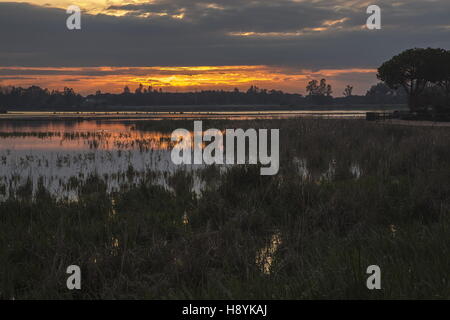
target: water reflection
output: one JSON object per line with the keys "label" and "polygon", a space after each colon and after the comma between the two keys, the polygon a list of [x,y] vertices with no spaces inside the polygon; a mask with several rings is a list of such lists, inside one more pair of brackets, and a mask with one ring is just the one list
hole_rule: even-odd
{"label": "water reflection", "polygon": [[[59,120],[63,119],[82,120],[124,120],[124,119],[136,121],[144,120],[181,119],[187,120],[198,119],[231,119],[236,120],[263,119],[286,118],[305,117],[336,118],[364,118],[367,111],[376,112],[385,112],[385,110],[348,109],[333,109],[329,110],[325,109],[309,110],[292,110],[292,108],[280,106],[280,110],[276,110],[272,107],[248,107],[246,108],[217,106],[208,111],[208,108],[198,108],[198,111],[181,111],[183,108],[175,108],[174,111],[163,111],[164,109],[152,112],[142,111],[88,112],[10,112],[7,114],[0,114],[0,119],[19,119],[26,120],[31,118],[45,120]],[[218,107],[220,110],[213,110]]]}
{"label": "water reflection", "polygon": [[151,132],[147,132],[137,131],[132,125],[113,122],[82,121],[84,122],[67,122],[61,123],[57,122],[19,123],[15,122],[11,123],[0,122],[0,137],[2,142],[0,146],[0,150],[6,149],[13,150],[44,150],[48,151],[55,150],[61,152],[77,150],[78,151],[95,149],[104,150],[127,149],[167,149],[171,147],[170,134],[155,131]]}
{"label": "water reflection", "polygon": [[[8,121],[0,121],[0,201],[17,194],[19,189],[23,195],[28,190],[37,191],[38,181],[51,193],[61,199],[77,202],[79,185],[94,173],[106,181],[109,192],[118,192],[123,186],[136,184],[145,179],[148,172],[154,173],[153,182],[175,192],[168,178],[182,168],[193,175],[191,190],[199,196],[207,186],[211,187],[221,179],[207,183],[199,172],[205,165],[189,165],[177,166],[172,163],[170,155],[173,143],[169,132],[135,130],[134,124],[114,121]],[[327,170],[320,172],[309,166],[307,159],[294,157],[292,161],[300,179],[312,181],[332,180],[336,173],[336,160],[331,160]],[[349,170],[354,178],[361,177],[361,170],[357,164],[352,164]],[[218,165],[220,175],[227,170],[228,166]],[[188,225],[188,216],[182,222]]]}
{"label": "water reflection", "polygon": [[[53,194],[71,201],[76,201],[78,181],[82,181],[92,174],[96,174],[107,181],[109,192],[118,191],[121,185],[127,183],[137,183],[142,179],[147,171],[161,172],[174,172],[177,168],[171,162],[169,149],[171,148],[170,134],[156,131],[146,132],[138,131],[130,124],[111,122],[85,121],[81,122],[66,122],[18,121],[16,122],[0,122],[0,200],[6,198],[30,179],[32,190],[36,190],[38,179]],[[155,178],[156,182],[170,189],[162,174]],[[200,192],[201,184],[194,186],[194,191]]]}

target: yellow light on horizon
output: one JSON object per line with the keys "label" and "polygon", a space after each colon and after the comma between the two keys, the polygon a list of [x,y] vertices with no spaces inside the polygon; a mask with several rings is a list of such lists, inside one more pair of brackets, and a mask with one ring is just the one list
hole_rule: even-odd
{"label": "yellow light on horizon", "polygon": [[[351,75],[371,81],[370,84],[376,84],[376,69],[324,69],[315,71],[295,68],[258,65],[242,65],[240,66],[193,66],[171,67],[167,66],[161,67],[113,67],[109,66],[95,67],[82,67],[78,68],[72,67],[0,67],[3,73],[0,77],[1,86],[20,86],[25,87],[36,85],[44,88],[60,90],[65,87],[70,87],[83,94],[94,93],[98,90],[109,92],[121,92],[125,86],[136,87],[141,84],[145,86],[151,86],[155,88],[163,88],[169,91],[214,90],[239,88],[244,90],[253,85],[263,88],[281,90],[288,92],[299,92],[304,89],[309,80],[325,78],[334,84],[339,83],[337,87],[339,91],[347,85],[346,75]],[[356,86],[359,82],[349,83]],[[56,71],[49,75],[47,71]]]}
{"label": "yellow light on horizon", "polygon": [[[126,15],[128,12],[127,10],[123,10],[107,9],[111,6],[119,5],[140,4],[148,3],[154,1],[142,0],[17,0],[16,2],[23,3],[27,3],[40,6],[57,8],[66,10],[70,5],[74,5],[79,6],[82,11],[92,14],[103,14],[115,16],[119,16],[118,17]],[[0,2],[11,2],[11,0],[0,0]]]}

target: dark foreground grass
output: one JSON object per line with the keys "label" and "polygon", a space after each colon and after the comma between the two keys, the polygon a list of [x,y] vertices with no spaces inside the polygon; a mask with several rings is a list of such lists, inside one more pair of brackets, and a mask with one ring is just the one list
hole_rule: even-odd
{"label": "dark foreground grass", "polygon": [[[237,166],[223,173],[212,165],[200,173],[207,186],[200,197],[191,191],[192,173],[180,170],[169,178],[171,191],[157,185],[150,171],[139,185],[123,185],[121,192],[108,195],[105,181],[94,175],[78,186],[79,202],[57,201],[41,186],[34,198],[26,188],[0,205],[0,297],[4,299],[71,298],[224,299],[347,299],[351,298],[372,299],[450,299],[450,131],[446,128],[414,128],[383,126],[362,121],[316,120],[274,120],[221,123],[226,127],[273,127],[281,129],[281,168],[278,176],[260,177],[258,166]],[[77,263],[82,269],[82,291],[66,290],[66,267]],[[374,263],[382,269],[382,290],[369,291],[366,287],[366,268]],[[304,160],[309,173],[303,179],[298,160]],[[362,174],[357,179],[350,169],[356,165]]]}

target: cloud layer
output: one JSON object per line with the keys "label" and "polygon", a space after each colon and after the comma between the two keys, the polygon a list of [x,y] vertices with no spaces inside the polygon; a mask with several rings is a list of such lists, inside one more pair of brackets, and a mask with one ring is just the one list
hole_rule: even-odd
{"label": "cloud layer", "polygon": [[48,7],[24,3],[0,2],[0,66],[53,67],[97,67],[102,66],[123,67],[202,66],[268,66],[284,69],[283,74],[298,74],[302,70],[318,70],[374,69],[391,56],[407,48],[432,46],[450,49],[450,18],[450,0],[382,0],[376,2],[382,9],[382,30],[372,31],[364,28],[367,17],[366,11],[369,1],[335,0],[296,1],[286,0],[172,0],[134,1],[130,4],[115,1],[109,6],[106,2],[86,0],[82,20],[82,31],[67,31],[65,22],[68,16],[64,10],[50,0]]}

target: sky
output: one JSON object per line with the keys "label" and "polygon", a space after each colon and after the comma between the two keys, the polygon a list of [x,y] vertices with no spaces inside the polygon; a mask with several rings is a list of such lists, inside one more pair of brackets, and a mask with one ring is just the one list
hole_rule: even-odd
{"label": "sky", "polygon": [[[121,92],[126,85],[133,89],[140,84],[175,92],[238,88],[244,90],[253,85],[264,88],[304,94],[307,81],[325,78],[334,86],[334,96],[341,96],[346,84],[353,85],[356,94],[364,94],[372,84],[377,83],[376,70],[384,61],[406,49],[417,47],[438,47],[450,49],[450,1],[446,0],[244,0],[49,0],[10,1],[0,0],[0,86],[24,86],[37,85],[53,89],[71,87],[84,94],[97,92]],[[77,5],[82,9],[81,30],[68,30],[66,26],[66,8],[71,5]],[[381,9],[382,30],[369,30],[366,26],[368,5],[377,4]]]}

